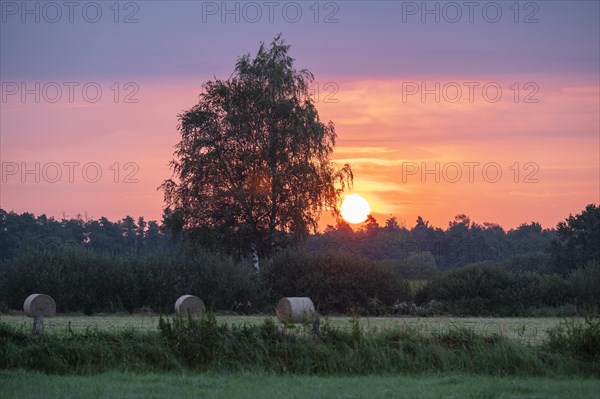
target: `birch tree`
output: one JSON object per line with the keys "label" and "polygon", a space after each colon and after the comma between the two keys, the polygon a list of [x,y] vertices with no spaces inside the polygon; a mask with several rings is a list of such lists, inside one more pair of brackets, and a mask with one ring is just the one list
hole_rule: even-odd
{"label": "birch tree", "polygon": [[263,42],[254,58],[248,54],[238,58],[234,72],[227,80],[216,79],[205,83],[198,103],[178,116],[181,140],[177,145],[171,165],[173,177],[162,183],[167,208],[182,215],[185,230],[201,241],[216,243],[222,248],[251,256],[254,267],[259,271],[259,257],[270,255],[275,249],[304,239],[317,228],[320,214],[325,208],[337,216],[340,196],[352,183],[352,172],[349,164],[338,167],[331,160],[336,140],[334,124],[321,122],[311,94],[312,74],[306,70],[296,70],[287,45],[278,35],[267,48]]}

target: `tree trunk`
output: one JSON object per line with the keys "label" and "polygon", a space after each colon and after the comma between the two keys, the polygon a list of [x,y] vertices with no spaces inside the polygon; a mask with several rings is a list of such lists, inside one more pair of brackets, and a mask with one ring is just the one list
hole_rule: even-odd
{"label": "tree trunk", "polygon": [[251,246],[251,253],[253,266],[258,274],[259,271],[259,259],[258,252],[254,243],[252,243]]}

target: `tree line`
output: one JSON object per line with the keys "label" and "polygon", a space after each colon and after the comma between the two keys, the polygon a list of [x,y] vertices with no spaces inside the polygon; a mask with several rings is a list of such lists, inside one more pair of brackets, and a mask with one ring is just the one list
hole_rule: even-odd
{"label": "tree line", "polygon": [[176,248],[176,239],[165,233],[165,225],[154,220],[146,221],[144,217],[139,217],[136,221],[131,215],[114,222],[103,216],[97,219],[85,219],[81,217],[56,219],[42,214],[37,216],[27,212],[21,213],[9,212],[0,208],[0,261],[5,261],[17,258],[30,250],[45,251],[65,246],[77,247],[95,252],[120,256],[139,255],[148,253],[169,251]]}
{"label": "tree line", "polygon": [[[507,231],[498,225],[473,223],[464,215],[458,215],[445,231],[430,225],[419,216],[413,228],[401,227],[394,218],[389,218],[383,227],[372,217],[357,231],[341,220],[336,226],[329,226],[322,232],[310,236],[305,243],[306,249],[312,252],[336,250],[375,260],[408,262],[412,268],[421,270],[423,275],[415,274],[414,278],[426,278],[428,274],[463,266],[470,263],[487,260],[502,260],[521,257],[524,267],[541,271],[545,266],[538,263],[549,261],[549,257],[543,253],[557,236],[557,229],[544,229],[537,223],[523,224],[517,228]],[[122,256],[134,256],[160,252],[173,252],[180,251],[185,240],[194,241],[195,232],[184,233],[172,225],[177,224],[167,212],[160,223],[153,220],[146,222],[143,216],[135,220],[131,215],[113,222],[106,217],[84,220],[80,217],[60,220],[42,214],[37,216],[27,212],[20,214],[0,209],[0,260],[15,259],[30,249],[47,250],[61,246],[74,246],[100,253]]]}
{"label": "tree line", "polygon": [[[457,215],[445,230],[431,225],[421,217],[417,218],[415,225],[411,227],[401,226],[395,217],[388,218],[382,226],[372,216],[357,230],[342,221],[308,237],[301,246],[310,252],[337,251],[385,263],[390,267],[400,270],[404,278],[413,279],[429,279],[445,271],[482,261],[503,262],[508,269],[566,275],[591,260],[600,258],[600,247],[595,240],[600,237],[599,207],[591,203],[580,215],[569,217],[552,229],[545,229],[537,222],[525,223],[508,231],[496,224],[488,223],[478,224],[465,215]],[[181,253],[185,245],[197,246],[197,231],[182,231],[176,216],[166,211],[161,222],[128,216],[114,222],[105,217],[85,220],[80,217],[60,220],[42,214],[37,216],[27,212],[20,214],[0,209],[0,261],[12,260],[31,250],[50,250],[62,246],[70,246],[120,257],[149,255],[154,253],[171,254]],[[216,246],[206,248],[232,256],[237,260],[245,259]]]}

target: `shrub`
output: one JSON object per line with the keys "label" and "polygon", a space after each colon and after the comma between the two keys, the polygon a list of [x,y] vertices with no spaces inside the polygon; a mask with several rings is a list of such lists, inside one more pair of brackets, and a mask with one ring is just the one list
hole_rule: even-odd
{"label": "shrub", "polygon": [[503,268],[500,264],[492,262],[481,262],[448,272],[426,284],[416,293],[415,298],[417,304],[424,304],[433,300],[441,302],[446,312],[462,315],[513,315],[522,314],[531,308],[567,305],[571,299],[567,282],[558,276],[551,276],[528,272],[513,273]]}
{"label": "shrub", "polygon": [[176,268],[178,272],[179,280],[176,286],[180,293],[192,293],[200,297],[205,303],[208,308],[234,311],[248,313],[265,306],[265,299],[263,293],[258,284],[258,277],[250,264],[241,262],[236,263],[232,258],[202,249],[187,251],[182,261],[178,262]]}
{"label": "shrub", "polygon": [[108,256],[99,254],[75,247],[64,247],[51,251],[28,251],[17,259],[5,265],[2,271],[2,296],[11,308],[22,309],[23,300],[31,293],[42,292],[54,298],[59,311],[82,311],[89,313],[96,311],[115,311],[135,307],[134,295],[137,290],[134,276],[125,270],[125,265],[117,259],[112,259]]}
{"label": "shrub", "polygon": [[285,250],[276,255],[269,266],[265,268],[262,276],[272,302],[276,302],[280,297],[297,296],[307,296],[311,298],[320,312],[346,312],[359,311],[371,314],[385,313],[396,302],[410,300],[410,289],[407,283],[388,267],[380,263],[352,255],[334,252],[310,253],[300,250]]}
{"label": "shrub", "polygon": [[600,319],[587,316],[584,324],[572,319],[568,319],[561,322],[556,326],[548,330],[548,341],[545,346],[551,350],[561,353],[567,354],[585,360],[600,361]]}
{"label": "shrub", "polygon": [[568,279],[571,285],[572,294],[577,301],[578,304],[598,309],[600,306],[600,262],[596,261],[589,261],[585,267],[574,270],[570,275]]}
{"label": "shrub", "polygon": [[24,300],[30,293],[43,292],[54,298],[59,312],[82,311],[87,314],[102,312],[130,311],[149,307],[156,311],[165,310],[172,311],[175,300],[183,293],[199,294],[209,307],[226,310],[250,311],[262,303],[256,275],[249,266],[236,264],[230,258],[200,249],[188,252],[178,257],[168,254],[156,254],[133,257],[115,257],[76,247],[62,247],[49,251],[29,251],[17,259],[3,264],[0,273],[0,302],[5,301],[11,309],[21,309]]}
{"label": "shrub", "polygon": [[552,273],[554,269],[550,255],[542,252],[531,252],[533,253],[519,254],[503,262],[504,267],[509,270],[515,272],[523,272]]}
{"label": "shrub", "polygon": [[383,263],[391,268],[399,274],[403,278],[411,280],[429,280],[440,275],[440,271],[436,265],[435,258],[429,251],[423,251],[419,252],[412,252],[404,260],[387,259]]}

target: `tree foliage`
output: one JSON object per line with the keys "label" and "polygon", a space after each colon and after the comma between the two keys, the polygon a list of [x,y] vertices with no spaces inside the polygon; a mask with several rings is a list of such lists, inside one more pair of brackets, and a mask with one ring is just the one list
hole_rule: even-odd
{"label": "tree foliage", "polygon": [[571,285],[573,295],[579,304],[588,307],[596,307],[596,309],[600,309],[600,261],[595,260],[593,261],[589,261],[584,267],[576,269],[570,273],[569,278]]}
{"label": "tree foliage", "polygon": [[571,215],[566,219],[557,225],[557,230],[558,240],[552,241],[551,252],[552,256],[557,272],[566,275],[571,271],[584,266],[590,261],[595,260],[600,261],[600,207],[594,204],[590,204],[580,213],[575,216]]}
{"label": "tree foliage", "polygon": [[242,312],[257,309],[252,306],[260,305],[261,291],[256,288],[256,275],[250,266],[241,267],[228,257],[202,250],[186,251],[180,255],[162,253],[116,257],[103,253],[79,247],[62,246],[47,250],[27,250],[18,259],[4,263],[0,269],[0,303],[13,309],[22,309],[23,302],[31,293],[40,292],[48,294],[56,301],[59,312],[82,311],[86,313],[132,311],[149,307],[156,311],[173,311],[173,304],[182,293],[194,293],[201,295],[207,306],[225,310]]}
{"label": "tree foliage", "polygon": [[[544,229],[536,222],[526,223],[508,231],[496,224],[487,222],[480,224],[473,222],[465,215],[457,215],[445,230],[435,227],[419,216],[411,229],[399,224],[396,218],[389,218],[381,228],[373,217],[364,223],[364,227],[353,230],[351,226],[342,221],[333,226],[328,226],[323,233],[312,235],[306,244],[309,250],[317,251],[331,249],[345,252],[375,260],[388,260],[406,271],[406,266],[413,265],[412,269],[424,278],[431,274],[426,269],[432,271],[436,268],[443,271],[486,260],[501,261],[510,264],[510,269],[536,271],[544,273],[553,272],[549,258],[543,254],[555,236],[554,229]],[[414,254],[426,254],[432,254],[434,262],[428,261],[418,266]]]}
{"label": "tree foliage", "polygon": [[431,253],[427,251],[415,252],[411,253],[403,260],[393,260],[389,259],[382,262],[387,265],[398,273],[401,277],[411,280],[428,280],[438,276],[440,272],[436,265],[435,258]]}
{"label": "tree foliage", "polygon": [[350,313],[360,311],[372,314],[388,311],[393,304],[404,301],[410,301],[410,289],[407,283],[390,268],[381,263],[343,253],[331,251],[316,253],[308,253],[304,251],[288,249],[277,254],[270,265],[263,270],[263,278],[268,289],[271,301],[276,302],[280,297],[295,296],[308,296],[314,301],[319,311],[328,312]]}
{"label": "tree foliage", "polygon": [[80,217],[59,220],[44,214],[36,216],[27,212],[20,214],[13,212],[8,212],[0,208],[0,261],[15,259],[31,250],[40,251],[53,251],[65,246],[76,247],[114,256],[126,256],[168,251],[173,250],[169,230],[154,220],[146,221],[143,217],[139,217],[137,223],[130,215],[120,220],[112,221],[105,217],[84,220]]}
{"label": "tree foliage", "polygon": [[450,271],[428,283],[418,291],[415,298],[417,303],[423,304],[433,300],[443,303],[443,309],[447,312],[459,315],[518,315],[532,308],[555,307],[570,303],[572,299],[569,294],[568,282],[556,275],[542,275],[530,272],[510,272],[497,262],[480,262]]}
{"label": "tree foliage", "polygon": [[294,69],[294,59],[288,55],[289,46],[278,35],[267,49],[262,43],[254,59],[249,54],[238,58],[233,76],[226,80],[215,79],[204,84],[199,103],[179,116],[181,140],[176,147],[175,158],[171,163],[175,179],[166,180],[163,184],[166,204],[182,214],[185,228],[204,243],[212,243],[238,252],[269,255],[273,249],[306,238],[312,230],[316,230],[321,211],[326,207],[336,213],[340,195],[352,181],[352,174],[349,164],[338,170],[330,160],[335,145],[336,135],[333,123],[322,123],[310,95],[310,85],[314,76],[308,71]]}

